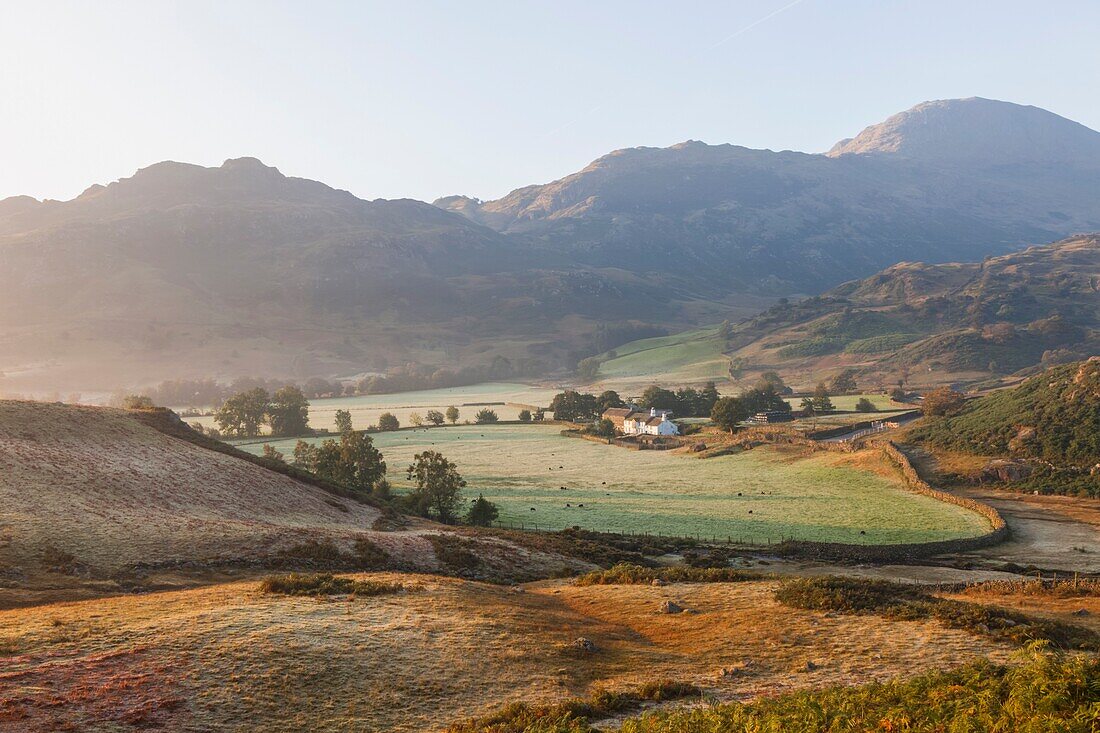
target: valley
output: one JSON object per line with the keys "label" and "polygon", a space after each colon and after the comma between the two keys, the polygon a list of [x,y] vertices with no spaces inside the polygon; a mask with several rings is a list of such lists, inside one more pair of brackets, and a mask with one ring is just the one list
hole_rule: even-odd
{"label": "valley", "polygon": [[[864,543],[920,542],[981,534],[987,525],[979,516],[907,492],[873,454],[840,455],[763,449],[706,459],[660,451],[632,451],[560,435],[561,426],[461,426],[375,434],[375,443],[386,457],[396,490],[402,490],[403,470],[421,450],[438,450],[456,463],[467,482],[466,495],[482,494],[500,508],[500,520],[509,526],[558,530],[576,526],[601,533],[645,533],[727,539],[764,545],[793,537],[804,540]],[[289,456],[295,441],[273,441],[272,446]],[[241,447],[259,455],[263,445],[252,443]]]}

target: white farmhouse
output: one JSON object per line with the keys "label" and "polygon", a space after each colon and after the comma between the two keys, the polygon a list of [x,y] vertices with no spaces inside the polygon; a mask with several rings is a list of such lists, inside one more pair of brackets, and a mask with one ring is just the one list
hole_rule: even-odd
{"label": "white farmhouse", "polygon": [[648,411],[632,408],[610,408],[603,413],[602,417],[611,420],[619,431],[626,435],[639,435],[672,436],[679,435],[679,429],[670,419],[671,413],[667,411],[662,411],[652,408]]}

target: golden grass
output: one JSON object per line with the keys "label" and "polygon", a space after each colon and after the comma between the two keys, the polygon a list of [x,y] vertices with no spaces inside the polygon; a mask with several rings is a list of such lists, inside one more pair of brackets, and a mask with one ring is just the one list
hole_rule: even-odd
{"label": "golden grass", "polygon": [[[349,577],[405,585],[411,593],[350,600],[337,600],[263,595],[254,581],[195,590],[106,599],[0,612],[0,651],[7,680],[0,679],[0,730],[47,730],[59,719],[89,727],[106,724],[105,712],[77,694],[58,697],[53,681],[62,674],[87,688],[102,670],[104,656],[127,661],[123,673],[145,681],[141,699],[150,700],[148,714],[178,727],[225,730],[430,730],[519,701],[546,702],[590,694],[595,688],[629,689],[661,677],[692,682],[723,699],[742,698],[810,686],[853,683],[956,665],[982,654],[1003,659],[1008,648],[926,621],[892,622],[877,618],[836,616],[786,608],[773,601],[774,582],[576,587],[565,581],[545,581],[517,590],[456,579],[381,573]],[[583,635],[600,647],[594,654],[568,654],[572,642]],[[675,600],[688,610],[680,614],[658,613],[662,600]]]}

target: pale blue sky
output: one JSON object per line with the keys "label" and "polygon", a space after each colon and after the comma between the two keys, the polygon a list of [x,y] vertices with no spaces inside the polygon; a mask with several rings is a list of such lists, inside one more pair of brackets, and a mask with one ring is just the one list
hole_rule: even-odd
{"label": "pale blue sky", "polygon": [[242,2],[156,2],[0,0],[0,197],[17,194],[69,199],[91,183],[113,181],[157,160],[172,159],[216,166],[226,157],[255,156],[289,174],[317,179],[367,198],[431,198],[456,192],[491,199],[519,186],[564,176],[612,149],[640,145],[666,146],[686,139],[815,152],[923,99],[982,96],[1041,106],[1100,130],[1100,2],[943,2],[928,0],[747,0],[740,2],[522,2]]}

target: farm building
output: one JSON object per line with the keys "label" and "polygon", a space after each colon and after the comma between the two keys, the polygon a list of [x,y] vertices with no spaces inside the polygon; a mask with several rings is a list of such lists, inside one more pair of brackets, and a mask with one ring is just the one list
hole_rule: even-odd
{"label": "farm building", "polygon": [[610,408],[603,413],[602,417],[612,421],[618,431],[626,435],[641,435],[670,436],[679,435],[679,429],[671,420],[672,413],[667,411],[659,411],[653,407],[648,411],[629,407],[627,408]]}

